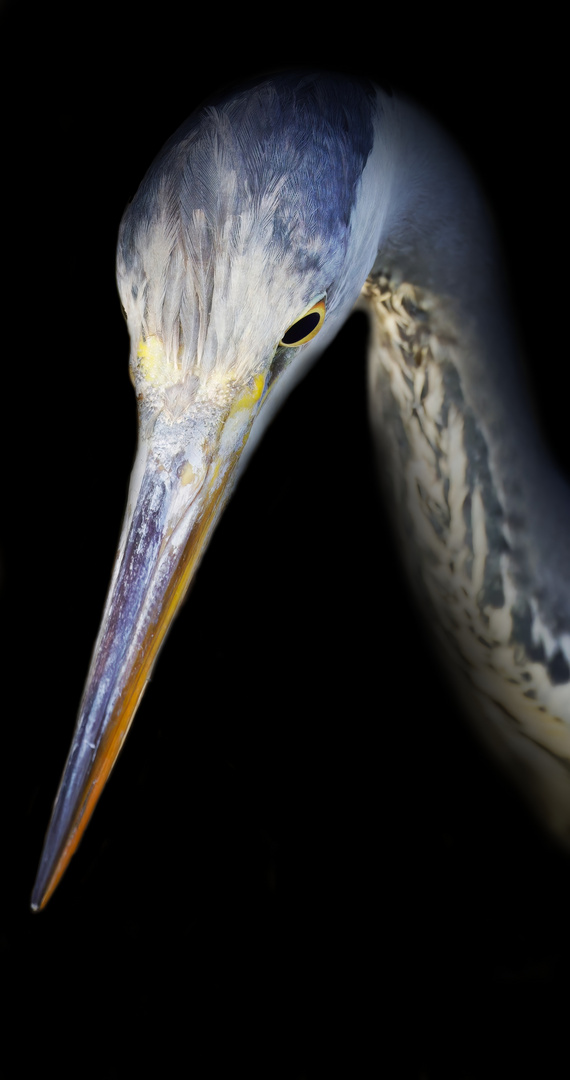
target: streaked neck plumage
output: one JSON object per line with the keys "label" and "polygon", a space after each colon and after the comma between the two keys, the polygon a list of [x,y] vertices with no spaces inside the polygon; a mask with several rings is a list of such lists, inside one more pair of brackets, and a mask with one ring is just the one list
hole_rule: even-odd
{"label": "streaked neck plumage", "polygon": [[482,195],[461,155],[434,123],[412,105],[379,95],[376,143],[391,173],[390,204],[381,211],[382,228],[376,262],[363,290],[362,301],[371,313],[370,384],[371,418],[401,546],[417,596],[463,698],[482,735],[515,776],[555,833],[570,843],[570,594],[564,538],[570,537],[569,491],[544,446],[528,394],[525,370],[511,315],[500,255]]}

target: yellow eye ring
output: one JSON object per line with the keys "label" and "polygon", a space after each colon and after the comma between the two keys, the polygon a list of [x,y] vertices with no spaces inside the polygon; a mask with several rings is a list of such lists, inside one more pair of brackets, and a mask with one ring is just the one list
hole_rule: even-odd
{"label": "yellow eye ring", "polygon": [[320,330],[324,320],[326,311],[325,297],[318,301],[298,320],[291,325],[278,344],[287,347],[297,347],[304,344],[312,339]]}

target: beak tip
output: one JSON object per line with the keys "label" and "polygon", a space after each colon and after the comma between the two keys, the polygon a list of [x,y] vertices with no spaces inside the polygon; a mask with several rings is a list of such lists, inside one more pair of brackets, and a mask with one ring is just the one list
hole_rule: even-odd
{"label": "beak tip", "polygon": [[31,911],[35,913],[40,911],[43,906],[43,891],[35,885],[31,896],[30,903],[30,907]]}
{"label": "beak tip", "polygon": [[67,863],[62,858],[54,841],[57,835],[50,825],[46,839],[30,900],[30,907],[33,912],[38,912],[44,909],[56,887]]}
{"label": "beak tip", "polygon": [[49,895],[40,867],[32,892],[30,900],[30,905],[31,911],[35,913],[41,911],[46,903]]}

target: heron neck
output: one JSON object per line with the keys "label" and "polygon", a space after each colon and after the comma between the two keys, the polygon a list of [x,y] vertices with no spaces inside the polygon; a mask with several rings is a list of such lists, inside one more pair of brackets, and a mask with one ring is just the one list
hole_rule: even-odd
{"label": "heron neck", "polygon": [[483,197],[460,153],[434,123],[407,104],[386,99],[379,113],[379,144],[386,165],[380,186],[391,193],[387,211],[383,207],[377,258],[362,295],[372,314],[372,343],[369,356],[371,416],[379,451],[378,458],[389,491],[399,543],[423,609],[472,714],[488,717],[482,733],[505,762],[531,776],[531,792],[556,831],[570,837],[570,797],[564,765],[554,766],[555,757],[570,758],[570,594],[564,538],[570,535],[569,492],[545,450],[521,368],[522,352],[513,324],[499,251]]}

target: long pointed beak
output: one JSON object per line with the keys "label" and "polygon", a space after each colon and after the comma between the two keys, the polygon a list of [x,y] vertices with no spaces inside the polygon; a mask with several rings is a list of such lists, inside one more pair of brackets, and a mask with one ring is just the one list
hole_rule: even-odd
{"label": "long pointed beak", "polygon": [[214,451],[204,451],[203,430],[188,451],[188,446],[164,453],[164,430],[158,453],[152,445],[141,444],[133,472],[130,495],[117,558],[70,751],[52,813],[32,897],[32,909],[41,910],[52,895],[82,837],[131,724],[162,642],[185,596],[197,566],[231,490],[242,447],[246,442],[262,389],[262,380],[248,398],[247,394],[220,427],[224,433],[215,440]]}

